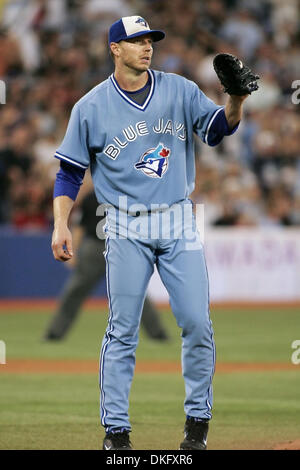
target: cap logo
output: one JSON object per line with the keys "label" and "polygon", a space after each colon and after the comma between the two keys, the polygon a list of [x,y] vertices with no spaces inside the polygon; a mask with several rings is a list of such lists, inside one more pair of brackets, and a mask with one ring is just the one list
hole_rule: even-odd
{"label": "cap logo", "polygon": [[145,27],[145,28],[149,28],[149,27],[148,23],[142,18],[140,17],[134,22],[138,24],[139,24],[139,23]]}

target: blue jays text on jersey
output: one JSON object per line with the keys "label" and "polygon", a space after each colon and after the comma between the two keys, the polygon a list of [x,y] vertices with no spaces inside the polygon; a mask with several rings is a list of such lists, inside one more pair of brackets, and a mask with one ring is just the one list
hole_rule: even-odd
{"label": "blue jays text on jersey", "polygon": [[149,210],[151,205],[164,203],[170,206],[187,198],[194,188],[195,170],[193,133],[197,134],[207,144],[211,124],[222,108],[218,106],[203,93],[195,83],[178,75],[149,70],[151,85],[149,94],[142,106],[129,98],[118,85],[113,75],[93,89],[77,102],[72,111],[66,134],[55,156],[83,169],[90,167],[97,198],[99,202],[117,206],[119,195],[128,195],[128,205],[142,202]]}
{"label": "blue jays text on jersey", "polygon": [[108,144],[104,150],[104,154],[113,159],[117,158],[120,154],[123,149],[131,142],[135,141],[139,137],[145,136],[150,134],[151,131],[157,134],[169,134],[173,136],[175,135],[178,139],[185,141],[186,139],[186,131],[185,127],[183,123],[174,123],[170,118],[165,122],[163,118],[159,118],[157,123],[153,125],[151,129],[148,129],[146,121],[140,121],[126,128],[122,129],[121,136],[115,136],[113,139],[113,143]]}

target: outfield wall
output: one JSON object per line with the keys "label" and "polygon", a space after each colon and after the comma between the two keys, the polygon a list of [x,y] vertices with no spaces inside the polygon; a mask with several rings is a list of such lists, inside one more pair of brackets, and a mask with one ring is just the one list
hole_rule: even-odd
{"label": "outfield wall", "polygon": [[[228,228],[205,231],[204,243],[210,282],[210,297],[212,301],[222,302],[233,301],[300,301],[300,229],[232,229]],[[70,274],[70,270],[63,264],[55,261],[52,256],[51,247],[51,234],[23,234],[1,229],[0,234],[0,298],[48,298],[57,297]],[[164,302],[168,300],[168,295],[156,271],[150,282],[149,293],[154,300]],[[105,279],[101,279],[93,293],[93,297],[106,296]]]}
{"label": "outfield wall", "polygon": [[[12,298],[16,299],[23,298],[48,298],[57,297],[61,291],[71,271],[64,263],[57,262],[53,257],[51,249],[51,233],[32,233],[24,234],[2,229],[0,232],[0,298]],[[104,278],[93,292],[93,295],[102,296],[106,296],[105,283]]]}

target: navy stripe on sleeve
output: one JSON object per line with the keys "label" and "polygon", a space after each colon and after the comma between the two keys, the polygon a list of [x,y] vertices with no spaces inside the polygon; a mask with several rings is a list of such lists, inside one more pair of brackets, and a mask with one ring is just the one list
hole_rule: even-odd
{"label": "navy stripe on sleeve", "polygon": [[236,132],[239,126],[239,123],[232,129],[229,128],[228,123],[226,117],[224,107],[214,114],[214,115],[208,127],[206,141],[210,146],[214,146],[220,143],[223,137],[226,136],[231,135]]}
{"label": "navy stripe on sleeve", "polygon": [[60,169],[56,175],[56,179],[54,187],[53,198],[64,195],[68,196],[75,201],[84,177],[85,173],[84,169],[80,168],[61,160],[60,165]]}
{"label": "navy stripe on sleeve", "polygon": [[56,152],[54,156],[54,157],[67,162],[83,169],[87,169],[88,167],[65,155],[57,151]]}

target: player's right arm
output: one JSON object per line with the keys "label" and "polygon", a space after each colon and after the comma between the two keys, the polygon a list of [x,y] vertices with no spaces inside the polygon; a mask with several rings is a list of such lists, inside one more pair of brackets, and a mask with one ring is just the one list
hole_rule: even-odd
{"label": "player's right arm", "polygon": [[53,203],[54,223],[54,229],[52,239],[52,250],[55,259],[59,261],[67,261],[71,259],[73,255],[72,236],[68,226],[70,214],[84,177],[85,170],[76,167],[63,161],[61,161],[60,169],[56,176],[56,179],[54,187],[54,199]]}
{"label": "player's right arm", "polygon": [[54,228],[52,238],[52,248],[53,254],[55,259],[62,262],[67,261],[71,259],[73,255],[72,240],[72,235],[70,231],[68,226],[69,218],[74,202],[69,196],[63,195],[54,198],[53,204],[54,220]]}
{"label": "player's right arm", "polygon": [[87,127],[86,120],[81,115],[81,109],[76,103],[72,111],[65,136],[62,143],[54,155],[60,159],[60,169],[56,176],[54,188],[54,200],[53,204],[54,216],[54,229],[52,239],[52,250],[55,259],[59,261],[67,261],[71,259],[73,255],[72,236],[68,226],[70,214],[82,183],[87,168],[89,164],[89,152],[87,140]]}

